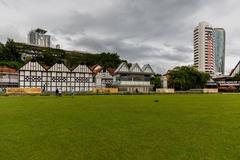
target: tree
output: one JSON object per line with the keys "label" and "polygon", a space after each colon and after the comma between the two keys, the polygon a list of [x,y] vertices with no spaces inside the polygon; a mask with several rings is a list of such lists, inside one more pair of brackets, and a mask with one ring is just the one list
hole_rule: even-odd
{"label": "tree", "polygon": [[21,56],[18,52],[14,41],[12,39],[8,39],[7,43],[6,41],[5,47],[7,52],[6,56],[7,54],[7,60],[18,61],[22,60],[21,59]]}
{"label": "tree", "polygon": [[58,59],[52,54],[46,51],[42,53],[43,54],[37,57],[36,58],[37,61],[45,65],[50,66],[55,65],[53,64],[57,63]]}
{"label": "tree", "polygon": [[5,52],[4,54],[5,47],[1,42],[0,45],[0,60],[5,60]]}
{"label": "tree", "polygon": [[120,56],[116,54],[118,53],[106,53],[102,52],[104,53],[99,54],[98,58],[99,57],[97,60],[99,64],[105,68],[117,68],[120,64],[122,62],[120,58],[118,57]]}
{"label": "tree", "polygon": [[236,74],[232,79],[234,81],[240,81],[240,72]]}
{"label": "tree", "polygon": [[50,48],[29,45],[22,43],[12,41],[14,40],[9,39],[6,43],[5,45],[4,45],[0,43],[0,61],[16,61],[20,63],[22,63],[21,58],[21,54],[25,53],[29,55],[34,58],[30,58],[30,60],[35,60],[41,63],[41,64],[50,66],[58,62],[64,62],[68,67],[73,68],[77,67],[80,64],[84,64],[88,66],[92,66],[96,64],[98,64],[104,67],[105,68],[117,68],[124,60],[120,59],[119,55],[116,53],[108,53],[94,54],[75,51],[68,51],[60,49]]}
{"label": "tree", "polygon": [[156,89],[161,87],[161,79],[160,75],[156,74],[158,75],[153,75],[155,76],[151,77],[151,81],[150,81],[153,86],[154,91],[156,91]]}
{"label": "tree", "polygon": [[205,85],[210,78],[210,76],[208,73],[200,72],[194,67],[184,66],[180,67],[177,67],[170,71],[169,70],[168,76],[169,82],[168,82],[170,86],[171,87],[175,88],[177,90],[184,90],[200,88],[204,88]]}

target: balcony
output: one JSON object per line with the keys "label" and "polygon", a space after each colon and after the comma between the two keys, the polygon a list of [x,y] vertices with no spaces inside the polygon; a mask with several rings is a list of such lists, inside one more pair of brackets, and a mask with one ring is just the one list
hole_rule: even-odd
{"label": "balcony", "polygon": [[0,79],[0,82],[3,83],[18,83],[18,79]]}
{"label": "balcony", "polygon": [[118,81],[114,83],[114,85],[123,86],[150,86],[151,85],[149,81]]}

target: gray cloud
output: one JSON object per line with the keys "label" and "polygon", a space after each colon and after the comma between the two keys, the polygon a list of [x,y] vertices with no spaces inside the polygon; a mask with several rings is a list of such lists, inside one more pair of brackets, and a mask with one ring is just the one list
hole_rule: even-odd
{"label": "gray cloud", "polygon": [[0,5],[5,5],[3,6],[8,7],[8,5],[4,0],[0,0]]}
{"label": "gray cloud", "polygon": [[[61,34],[66,34],[71,36],[77,34],[80,38],[76,38],[73,44],[74,46],[97,52],[104,51],[111,51],[119,53],[123,57],[128,59],[131,61],[151,58],[153,63],[159,63],[158,59],[169,61],[179,61],[184,62],[191,61],[192,55],[192,51],[189,47],[185,47],[186,43],[181,43],[182,33],[187,31],[186,30],[192,31],[191,27],[181,17],[186,17],[196,11],[193,6],[200,7],[201,1],[185,1],[186,3],[181,3],[178,1],[156,1],[152,0],[148,1],[138,0],[129,1],[123,0],[125,1],[117,1],[115,5],[111,8],[107,8],[103,13],[96,14],[76,12],[72,12],[69,21],[66,25],[57,27],[53,30]],[[154,41],[155,45],[147,44],[145,43],[149,41]],[[168,48],[176,53],[171,53],[165,49]],[[167,42],[170,45],[162,45]],[[180,44],[176,44],[180,41]],[[189,39],[190,43],[191,39]]]}
{"label": "gray cloud", "polygon": [[125,0],[117,1],[116,0],[116,4],[111,8],[107,8],[103,13],[91,14],[93,13],[71,12],[70,17],[66,24],[62,26],[57,26],[54,30],[61,33],[73,35],[78,34],[92,32],[97,32],[102,34],[106,36],[119,36],[125,38],[145,40],[157,40],[168,37],[168,38],[175,39],[176,36],[181,35],[181,32],[185,32],[187,28],[189,29],[192,27],[187,24],[184,19],[190,15],[197,11],[194,7],[200,7],[201,1],[184,0],[186,3],[175,0],[166,0],[162,1],[152,0],[147,1],[141,0],[134,0],[130,1]]}
{"label": "gray cloud", "polygon": [[[151,58],[155,59],[159,59],[167,61],[176,61],[187,62],[190,60],[187,54],[185,54],[189,52],[189,48],[181,47],[182,46],[177,47],[167,46],[169,48],[173,48],[171,49],[175,52],[171,53],[170,52],[160,48],[156,48],[152,46],[148,45],[141,44],[135,44],[124,42],[123,40],[119,39],[105,39],[85,38],[87,37],[80,39],[77,40],[72,43],[76,46],[80,46],[81,45],[86,47],[85,50],[90,50],[100,52],[117,52],[122,54],[120,55],[132,61],[139,61],[143,59]],[[182,54],[177,54],[180,53]]]}

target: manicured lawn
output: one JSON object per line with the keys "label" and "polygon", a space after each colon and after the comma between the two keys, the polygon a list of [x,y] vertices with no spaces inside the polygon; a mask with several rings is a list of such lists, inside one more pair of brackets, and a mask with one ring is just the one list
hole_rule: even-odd
{"label": "manicured lawn", "polygon": [[[240,95],[162,95],[158,96],[94,96],[62,97],[18,96],[0,97],[0,160],[79,160],[83,159],[90,160],[94,159],[99,160],[125,160],[158,159],[163,160],[167,159],[174,160],[239,160],[240,158]],[[159,99],[159,103],[154,101]]]}

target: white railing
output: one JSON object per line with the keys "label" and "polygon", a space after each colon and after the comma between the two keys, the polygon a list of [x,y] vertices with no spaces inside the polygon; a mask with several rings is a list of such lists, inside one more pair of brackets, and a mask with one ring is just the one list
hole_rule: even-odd
{"label": "white railing", "polygon": [[150,86],[150,82],[142,81],[121,81],[117,84],[121,85],[125,85],[138,86]]}
{"label": "white railing", "polygon": [[14,83],[18,83],[18,79],[0,79],[0,82],[9,83],[9,82]]}

